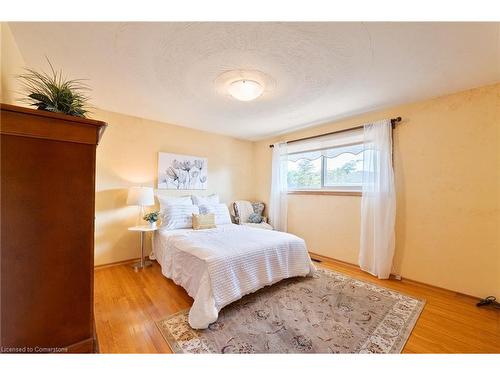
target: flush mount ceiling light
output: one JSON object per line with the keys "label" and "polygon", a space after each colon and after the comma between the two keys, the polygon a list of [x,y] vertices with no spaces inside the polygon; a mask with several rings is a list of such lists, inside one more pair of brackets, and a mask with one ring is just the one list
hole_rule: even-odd
{"label": "flush mount ceiling light", "polygon": [[262,85],[258,82],[253,80],[242,79],[233,82],[229,85],[227,89],[230,95],[236,99],[242,101],[250,101],[255,99],[259,97],[263,93],[264,89]]}
{"label": "flush mount ceiling light", "polygon": [[246,102],[254,100],[264,95],[268,99],[272,98],[273,93],[276,87],[276,82],[273,78],[266,74],[256,70],[228,70],[218,75],[214,82],[215,88],[218,94],[224,97]]}

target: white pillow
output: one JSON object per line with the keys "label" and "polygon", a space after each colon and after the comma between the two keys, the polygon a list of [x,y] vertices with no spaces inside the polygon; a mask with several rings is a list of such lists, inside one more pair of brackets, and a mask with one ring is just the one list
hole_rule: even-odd
{"label": "white pillow", "polygon": [[160,204],[160,210],[163,210],[166,206],[171,205],[191,205],[193,204],[190,196],[180,197],[163,196],[157,194],[157,197]]}
{"label": "white pillow", "polygon": [[220,203],[218,204],[203,204],[199,206],[199,210],[201,214],[214,213],[215,217],[215,221],[216,225],[231,224],[231,219],[228,208],[224,203]]}
{"label": "white pillow", "polygon": [[191,196],[193,204],[198,206],[203,205],[212,205],[219,204],[220,202],[218,194],[211,194],[213,195],[205,196],[201,196],[193,195]]}
{"label": "white pillow", "polygon": [[161,223],[161,228],[172,229],[181,229],[192,228],[192,214],[199,214],[199,210],[197,206],[184,204],[168,204],[163,206],[162,210],[160,211]]}

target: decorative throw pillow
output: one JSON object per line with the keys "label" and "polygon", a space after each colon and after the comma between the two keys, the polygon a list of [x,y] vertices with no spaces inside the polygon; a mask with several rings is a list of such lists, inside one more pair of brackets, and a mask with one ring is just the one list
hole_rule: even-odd
{"label": "decorative throw pillow", "polygon": [[231,219],[228,208],[225,204],[221,203],[212,205],[204,204],[199,206],[199,210],[201,214],[213,213],[215,216],[215,221],[216,225],[231,224]]}
{"label": "decorative throw pillow", "polygon": [[212,212],[207,214],[192,214],[192,227],[194,230],[207,229],[215,228],[216,227],[215,222],[215,216]]}
{"label": "decorative throw pillow", "polygon": [[264,203],[260,202],[253,202],[251,203],[253,208],[254,212],[260,216],[262,216],[263,210],[264,212],[264,207],[265,207]]}
{"label": "decorative throw pillow", "polygon": [[256,213],[251,213],[248,219],[249,224],[250,223],[261,223],[263,221],[263,217],[260,215]]}
{"label": "decorative throw pillow", "polygon": [[205,204],[213,205],[215,204],[219,204],[220,202],[218,194],[211,194],[213,195],[206,196],[202,196],[192,195],[191,197],[193,204],[199,206]]}

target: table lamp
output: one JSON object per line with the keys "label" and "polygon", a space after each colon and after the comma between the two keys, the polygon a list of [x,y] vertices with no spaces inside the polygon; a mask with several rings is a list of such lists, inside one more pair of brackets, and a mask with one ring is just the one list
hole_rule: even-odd
{"label": "table lamp", "polygon": [[141,207],[140,218],[144,217],[144,206],[151,206],[155,204],[154,199],[154,192],[153,188],[149,187],[130,187],[128,191],[127,201],[127,205],[133,205]]}

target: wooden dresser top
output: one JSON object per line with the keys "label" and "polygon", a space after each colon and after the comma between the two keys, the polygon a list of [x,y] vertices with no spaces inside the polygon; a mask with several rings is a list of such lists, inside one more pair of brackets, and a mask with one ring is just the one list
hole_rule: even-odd
{"label": "wooden dresser top", "polygon": [[[94,144],[98,143],[107,125],[105,122],[96,120],[77,117],[63,114],[0,103],[0,134],[23,136],[46,139],[74,142],[79,143]],[[27,116],[31,121],[26,121]]]}

